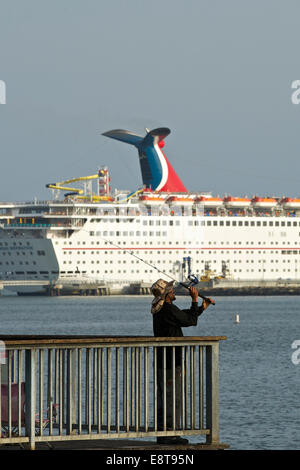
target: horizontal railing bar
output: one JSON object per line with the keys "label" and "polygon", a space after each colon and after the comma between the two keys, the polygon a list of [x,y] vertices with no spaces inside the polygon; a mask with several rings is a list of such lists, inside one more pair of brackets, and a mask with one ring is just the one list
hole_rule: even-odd
{"label": "horizontal railing bar", "polygon": [[[2,444],[13,443],[19,444],[17,443],[28,443],[30,440],[31,439],[27,436],[17,436],[19,437],[14,437],[8,438],[10,437],[4,437],[0,439],[0,449],[1,451],[1,446]],[[44,440],[47,441],[49,440],[49,435],[48,437],[47,435],[47,439]],[[44,436],[45,438],[46,438],[46,436]]]}
{"label": "horizontal railing bar", "polygon": [[[187,427],[183,430],[177,429],[172,429],[168,431],[162,431],[162,435],[169,431],[169,434],[176,432],[180,435],[185,433],[185,431],[205,434],[209,434],[211,430],[203,428],[204,429],[192,428]],[[127,429],[126,426],[122,425],[118,428],[114,425],[110,425],[110,431],[115,431],[110,433],[114,435],[119,428],[120,430],[120,434],[125,432],[136,433],[136,427],[132,425]],[[103,434],[107,434],[107,429],[108,429],[107,425],[103,425],[101,429],[101,433],[96,434],[102,435],[103,431]],[[152,425],[148,426],[149,432],[154,432],[156,428]],[[138,430],[146,433],[145,426],[140,426]],[[97,426],[92,424],[91,429],[93,431],[97,431]],[[82,430],[88,430],[88,425],[82,425]],[[73,425],[73,430],[78,430],[78,425]],[[156,432],[159,433],[159,431]]]}
{"label": "horizontal railing bar", "polygon": [[[175,430],[169,431],[144,431],[140,430],[138,431],[115,433],[112,432],[108,433],[98,434],[94,433],[90,434],[80,434],[49,436],[45,435],[41,436],[35,436],[35,441],[38,442],[71,441],[77,440],[92,440],[115,439],[119,438],[122,439],[127,438],[146,437],[175,436],[188,435],[183,431]],[[23,437],[19,437],[5,438],[1,439],[0,450],[1,448],[1,444],[10,443],[28,443],[30,438],[25,436]],[[191,430],[187,433],[190,435],[209,435],[210,431],[205,429],[203,430]]]}
{"label": "horizontal railing bar", "polygon": [[200,341],[196,342],[176,341],[173,342],[173,337],[168,340],[157,341],[152,343],[148,342],[124,343],[113,343],[115,344],[107,343],[108,344],[100,343],[95,343],[83,344],[79,342],[71,344],[70,343],[50,344],[52,343],[38,344],[27,345],[15,344],[9,344],[5,343],[5,349],[8,351],[33,350],[31,349],[39,350],[46,349],[50,350],[65,349],[91,348],[101,348],[105,349],[110,348],[120,348],[149,347],[153,348],[165,346],[170,347],[174,346],[178,347],[187,346],[212,346],[219,341]]}
{"label": "horizontal railing bar", "polygon": [[43,442],[65,440],[79,440],[83,439],[87,440],[91,439],[95,440],[96,439],[100,440],[105,439],[114,439],[118,438],[122,439],[126,438],[145,437],[177,436],[188,435],[209,435],[210,431],[205,429],[203,430],[190,430],[186,432],[178,430],[162,431],[145,431],[139,428],[139,431],[133,431],[118,433],[113,432],[100,434],[96,433],[86,434],[61,435],[55,436],[36,436],[36,442]]}
{"label": "horizontal railing bar", "polygon": [[10,346],[23,347],[27,346],[32,347],[32,346],[37,347],[47,345],[51,346],[56,344],[60,346],[65,345],[70,345],[78,344],[82,345],[99,344],[130,344],[141,345],[149,343],[159,343],[163,341],[168,342],[180,343],[182,342],[190,344],[194,342],[214,342],[228,339],[226,336],[200,336],[194,337],[190,336],[180,337],[158,337],[148,336],[144,337],[138,336],[134,336],[130,337],[126,336],[109,337],[95,336],[85,337],[77,336],[79,337],[59,336],[52,337],[50,336],[46,337],[42,336],[0,336],[0,340],[4,342],[6,346]]}

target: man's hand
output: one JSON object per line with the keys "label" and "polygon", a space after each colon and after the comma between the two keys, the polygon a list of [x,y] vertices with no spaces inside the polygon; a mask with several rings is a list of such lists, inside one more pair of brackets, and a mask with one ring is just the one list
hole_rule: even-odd
{"label": "man's hand", "polygon": [[207,299],[203,299],[202,306],[205,309],[203,310],[207,309],[207,308],[210,304],[214,304],[214,301],[210,298],[205,298]]}
{"label": "man's hand", "polygon": [[194,287],[189,287],[190,296],[192,297],[192,302],[198,302],[198,292],[196,288]]}

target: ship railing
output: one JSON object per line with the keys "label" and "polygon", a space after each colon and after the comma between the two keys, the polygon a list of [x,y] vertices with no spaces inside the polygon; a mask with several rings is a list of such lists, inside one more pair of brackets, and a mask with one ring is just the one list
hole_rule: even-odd
{"label": "ship railing", "polygon": [[30,229],[49,228],[57,228],[62,229],[77,228],[81,228],[84,226],[84,222],[70,222],[68,223],[14,223],[4,224],[4,228],[19,228]]}
{"label": "ship railing", "polygon": [[[194,337],[172,338],[136,337],[49,337],[35,336],[17,337],[0,337],[2,349],[0,408],[0,444],[24,444],[33,450],[41,442],[69,441],[132,438],[156,438],[160,436],[181,435],[202,436],[204,446],[219,446],[219,342],[227,337]],[[175,362],[175,357],[179,358],[179,367]]]}
{"label": "ship railing", "polygon": [[[130,218],[140,216],[148,216],[199,217],[216,217],[220,216],[229,217],[294,217],[299,215],[299,211],[296,207],[288,209],[280,206],[269,208],[257,208],[251,205],[246,208],[230,208],[225,205],[222,205],[216,208],[209,207],[205,207],[200,203],[185,207],[183,206],[174,206],[167,204],[159,206],[147,206],[136,203],[130,207],[127,205],[123,207],[121,205],[116,208],[116,204],[107,204],[103,207],[82,206],[87,203],[80,201],[72,204],[68,203],[68,208],[64,210],[60,207],[58,208],[52,205],[63,206],[64,202],[50,201],[43,201],[34,203],[16,203],[13,207],[25,206],[29,204],[33,206],[45,204],[51,206],[48,212],[42,213],[47,217],[63,216],[70,217],[87,216],[104,217],[105,219],[110,217],[119,218]],[[24,217],[33,218],[41,214],[27,213],[18,214]],[[12,214],[11,213],[1,214],[2,219]]]}

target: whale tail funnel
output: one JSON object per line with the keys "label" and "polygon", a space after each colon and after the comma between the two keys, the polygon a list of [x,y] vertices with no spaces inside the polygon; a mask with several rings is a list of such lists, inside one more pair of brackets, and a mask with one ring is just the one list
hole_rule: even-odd
{"label": "whale tail funnel", "polygon": [[102,135],[130,144],[136,147],[138,151],[143,183],[145,186],[153,191],[168,192],[187,192],[187,190],[168,160],[162,150],[164,146],[164,139],[172,132],[167,128],[157,128],[147,132],[145,137],[140,136],[129,131],[120,129],[113,130],[103,133]]}

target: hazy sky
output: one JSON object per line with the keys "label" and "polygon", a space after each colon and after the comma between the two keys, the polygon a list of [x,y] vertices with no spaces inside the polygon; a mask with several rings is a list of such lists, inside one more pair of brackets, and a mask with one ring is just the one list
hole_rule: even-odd
{"label": "hazy sky", "polygon": [[189,190],[210,191],[215,195],[268,195],[300,197],[300,106],[291,102],[291,83],[300,78],[299,29],[300,1],[247,0],[0,0],[0,79],[6,82],[6,104],[0,104],[0,142],[1,148],[0,201],[44,199],[52,195],[44,185],[72,177],[94,174],[100,166],[109,165],[113,188],[134,190],[142,185],[137,153],[133,147],[103,137],[100,133],[116,128],[123,128],[143,134],[145,127],[167,126],[172,132],[166,140],[165,153]]}

